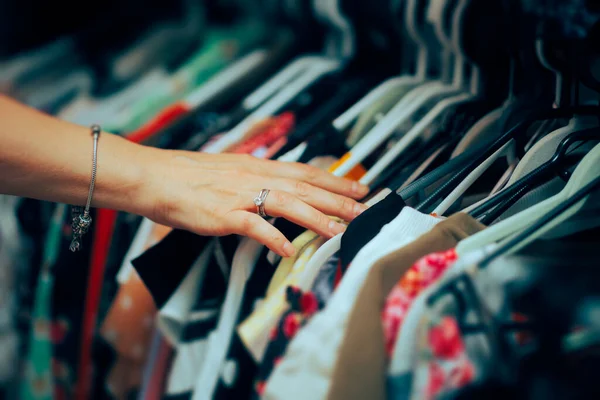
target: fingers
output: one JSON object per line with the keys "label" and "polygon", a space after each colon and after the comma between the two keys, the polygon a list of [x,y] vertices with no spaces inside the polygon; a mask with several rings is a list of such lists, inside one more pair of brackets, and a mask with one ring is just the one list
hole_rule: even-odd
{"label": "fingers", "polygon": [[[334,221],[329,217],[298,198],[284,191],[271,191],[264,202],[265,211],[269,216],[278,217],[282,217],[292,222],[302,226],[322,236],[330,238],[345,231],[345,226],[339,223]],[[256,212],[255,205],[250,202],[247,207],[248,211]],[[250,193],[242,195],[251,199]]]}
{"label": "fingers", "polygon": [[283,179],[273,179],[264,183],[272,185],[270,187],[292,194],[297,198],[328,215],[339,217],[347,221],[351,221],[369,207],[356,201],[348,197],[329,192],[323,189],[302,181],[298,181]]}
{"label": "fingers", "polygon": [[203,169],[230,171],[236,171],[253,174],[259,176],[281,178],[295,180],[305,182],[328,191],[355,199],[360,199],[367,195],[369,190],[368,187],[359,183],[348,179],[337,177],[330,173],[310,165],[299,163],[293,163],[259,159],[251,156],[235,154],[223,154],[213,155],[199,154],[194,156],[201,160]]}
{"label": "fingers", "polygon": [[293,246],[281,232],[261,217],[255,214],[245,211],[234,211],[230,213],[231,229],[233,233],[249,237],[263,244],[274,252],[283,257],[290,257],[294,255],[295,251]]}
{"label": "fingers", "polygon": [[310,165],[298,163],[292,163],[272,162],[271,169],[272,173],[276,173],[278,177],[302,181],[331,192],[356,199],[362,198],[368,194],[368,187],[357,182],[348,179],[337,177],[330,173]]}

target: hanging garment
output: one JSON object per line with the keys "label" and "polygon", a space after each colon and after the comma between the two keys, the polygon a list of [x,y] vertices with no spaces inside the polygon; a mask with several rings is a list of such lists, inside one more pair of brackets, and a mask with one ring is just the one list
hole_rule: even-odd
{"label": "hanging garment", "polygon": [[266,349],[254,387],[254,398],[260,398],[264,392],[267,381],[276,365],[281,361],[289,344],[299,330],[308,323],[314,314],[322,309],[332,295],[338,279],[341,275],[341,267],[339,263],[339,256],[332,256],[319,272],[311,291],[304,292],[299,288],[289,285],[286,290],[286,300],[288,304],[288,309],[281,317],[277,325],[270,333],[269,343]]}
{"label": "hanging garment", "polygon": [[[571,315],[565,319],[560,315],[579,301],[597,290],[597,284],[583,278],[577,278],[563,267],[566,259],[575,263],[583,270],[593,268],[595,249],[590,241],[580,239],[573,241],[568,237],[561,240],[539,240],[524,248],[516,254],[498,259],[484,269],[479,268],[476,262],[452,266],[462,269],[449,277],[445,277],[424,294],[424,300],[432,299],[421,312],[414,336],[415,357],[411,361],[410,383],[397,392],[400,376],[390,378],[390,397],[409,393],[411,399],[440,398],[460,390],[477,381],[503,375],[497,373],[503,370],[518,371],[518,365],[505,365],[509,359],[518,362],[527,360],[539,343],[535,330],[516,331],[505,335],[502,339],[504,344],[496,343],[483,332],[466,334],[462,329],[464,324],[474,325],[485,324],[489,315],[493,315],[497,324],[524,322],[540,310],[535,310],[546,300],[556,303],[557,308],[544,303],[543,309],[553,308],[555,321],[568,321],[567,331],[575,332],[585,330],[586,324],[578,325]],[[577,283],[566,290],[570,291],[564,299],[558,299],[554,294],[527,296],[532,291],[546,291],[565,279],[575,279]],[[466,290],[465,286],[457,285],[454,294],[443,288],[461,273],[466,275],[472,284],[473,292]]]}
{"label": "hanging garment", "polygon": [[[66,205],[58,205],[59,208],[64,208],[63,217],[59,229],[52,230],[52,234],[48,238],[48,243],[56,243],[56,259],[54,264],[46,270],[52,273],[53,288],[51,294],[51,299],[48,303],[50,313],[52,349],[50,353],[36,353],[29,356],[39,360],[40,366],[42,362],[38,357],[43,357],[45,365],[51,366],[54,383],[54,397],[59,398],[73,398],[74,388],[77,366],[79,342],[82,322],[82,306],[86,293],[85,283],[88,273],[87,267],[82,269],[82,265],[88,265],[91,252],[92,234],[86,235],[81,252],[74,253],[69,250],[69,245],[71,241],[71,216]],[[35,309],[40,306],[36,302]],[[50,355],[52,359],[45,358]]]}
{"label": "hanging garment", "polygon": [[295,256],[283,259],[279,265],[268,287],[265,300],[259,304],[250,317],[239,326],[237,331],[245,345],[258,363],[262,360],[266,349],[271,331],[276,325],[286,308],[286,291],[288,286],[293,286],[303,270],[305,265],[323,240],[317,234],[307,231],[291,242],[296,251]]}
{"label": "hanging garment", "polygon": [[[398,289],[406,296],[398,296],[400,301],[417,295],[417,287],[409,287],[415,290],[407,294],[403,291],[408,283],[413,283],[416,278],[435,279],[447,264],[437,257],[428,258],[416,261],[426,253],[437,251],[445,251],[454,247],[458,241],[485,228],[467,214],[455,214],[437,225],[429,232],[423,235],[413,242],[381,259],[370,271],[350,315],[346,331],[335,367],[330,391],[328,395],[329,399],[351,398],[362,399],[367,392],[374,399],[385,399],[385,380],[386,362],[384,334],[389,332],[394,336],[390,341],[394,344],[399,324],[397,320],[397,309],[394,283],[401,279]],[[369,364],[368,370],[362,367]],[[424,266],[431,266],[429,271]],[[385,323],[382,327],[382,317]]]}
{"label": "hanging garment", "polygon": [[427,232],[441,220],[437,218],[422,214],[406,206],[397,218],[382,229],[378,236],[359,252],[338,288],[324,310],[319,313],[302,329],[289,346],[285,357],[275,369],[265,389],[264,399],[293,399],[307,396],[311,398],[324,398],[327,394],[334,365],[348,316],[364,280],[373,264],[380,258],[411,242],[422,234]]}
{"label": "hanging garment", "polygon": [[124,109],[118,114],[114,120],[107,124],[105,129],[110,132],[132,132],[139,128],[165,107],[174,103],[227,65],[234,59],[240,56],[261,42],[264,37],[264,25],[250,22],[223,29],[210,30],[201,50],[189,60],[166,82],[155,90],[152,95],[142,101]]}
{"label": "hanging garment", "polygon": [[365,211],[351,222],[348,227],[341,240],[340,251],[340,259],[345,270],[350,264],[358,252],[380,232],[383,226],[392,220],[401,212],[405,205],[404,199],[395,192],[392,192],[379,202]]}
{"label": "hanging garment", "polygon": [[402,398],[410,398],[413,376],[412,362],[417,356],[417,351],[416,347],[412,347],[418,340],[418,334],[417,327],[419,326],[421,319],[425,314],[427,307],[426,303],[428,298],[447,282],[448,282],[465,271],[484,257],[494,246],[477,250],[460,258],[451,266],[447,270],[446,274],[439,280],[424,290],[413,303],[408,313],[404,319],[401,329],[399,330],[388,370],[386,388],[387,398],[396,398],[396,396],[402,396]]}
{"label": "hanging garment", "polygon": [[[136,272],[131,270],[126,281],[121,284],[110,309],[100,328],[100,335],[116,350],[117,358],[106,383],[112,395],[118,398],[125,398],[130,391],[140,387],[142,376],[142,370],[150,344],[156,311],[152,298],[144,284]],[[143,251],[155,244],[169,234],[170,228],[160,225],[154,225],[153,229],[144,246]]]}
{"label": "hanging garment", "polygon": [[53,287],[53,277],[51,268],[55,263],[58,255],[60,232],[66,207],[57,207],[53,216],[48,232],[43,263],[38,279],[36,291],[35,306],[32,317],[33,330],[30,339],[28,352],[25,362],[25,373],[20,390],[21,399],[54,399],[54,385],[52,373],[52,338],[51,311],[52,307],[51,298]]}

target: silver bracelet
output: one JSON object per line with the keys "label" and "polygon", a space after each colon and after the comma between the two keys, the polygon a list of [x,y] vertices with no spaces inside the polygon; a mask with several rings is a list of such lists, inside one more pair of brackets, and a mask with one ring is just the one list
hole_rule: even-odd
{"label": "silver bracelet", "polygon": [[92,219],[90,215],[90,208],[96,179],[97,169],[97,160],[98,142],[101,130],[100,126],[96,125],[91,125],[91,131],[93,138],[93,150],[92,167],[91,180],[86,204],[84,209],[80,206],[72,206],[72,240],[70,246],[70,251],[75,252],[81,249],[81,238],[88,232],[92,222]]}

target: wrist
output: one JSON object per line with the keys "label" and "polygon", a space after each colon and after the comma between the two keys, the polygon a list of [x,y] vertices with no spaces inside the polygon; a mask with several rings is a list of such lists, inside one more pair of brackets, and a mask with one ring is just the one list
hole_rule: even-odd
{"label": "wrist", "polygon": [[121,137],[104,132],[100,136],[98,147],[98,169],[95,189],[92,198],[92,207],[112,209],[137,214],[144,207],[139,203],[145,200],[144,192],[147,164],[152,158],[146,154],[154,149],[133,143]]}

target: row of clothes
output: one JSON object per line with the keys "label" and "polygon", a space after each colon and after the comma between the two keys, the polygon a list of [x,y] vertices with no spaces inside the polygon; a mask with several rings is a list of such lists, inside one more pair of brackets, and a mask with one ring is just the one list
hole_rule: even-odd
{"label": "row of clothes", "polygon": [[[594,361],[596,289],[589,267],[598,263],[592,246],[598,235],[597,201],[590,194],[598,174],[597,94],[577,85],[578,107],[564,102],[570,93],[548,66],[550,58],[570,54],[559,44],[546,42],[531,61],[533,38],[518,43],[527,63],[516,62],[511,36],[497,38],[498,19],[505,18],[501,1],[488,2],[485,14],[474,1],[409,0],[382,4],[380,19],[372,19],[373,28],[386,23],[410,26],[411,32],[395,32],[404,43],[402,67],[389,53],[381,60],[367,57],[358,49],[348,52],[348,41],[339,39],[339,14],[313,11],[332,28],[326,48],[340,44],[332,56],[305,52],[315,45],[309,37],[279,26],[276,32],[252,18],[208,29],[198,51],[174,70],[159,64],[136,80],[105,97],[78,88],[65,98],[66,83],[41,75],[24,85],[41,63],[35,54],[16,59],[9,70],[21,79],[11,80],[10,91],[28,104],[79,124],[101,123],[103,128],[143,144],[211,153],[227,152],[312,165],[370,186],[369,209],[349,224],[345,233],[328,241],[282,218],[270,221],[293,242],[297,255],[282,259],[251,239],[202,237],[111,210],[94,210],[94,232],[86,237],[82,252],[70,253],[70,207],[13,200],[2,213],[13,217],[0,225],[5,237],[24,238],[6,254],[11,268],[17,261],[30,264],[20,301],[21,379],[13,394],[19,399],[173,399],[440,398],[501,392],[517,398],[542,390],[574,394],[591,388],[585,376],[549,368],[566,364],[578,371]],[[472,46],[472,37],[493,40],[498,46]],[[69,82],[76,76],[61,67],[59,75]],[[360,24],[350,18],[345,28]],[[351,15],[363,16],[359,7]]]}

